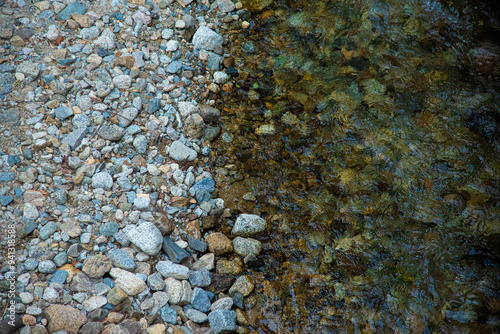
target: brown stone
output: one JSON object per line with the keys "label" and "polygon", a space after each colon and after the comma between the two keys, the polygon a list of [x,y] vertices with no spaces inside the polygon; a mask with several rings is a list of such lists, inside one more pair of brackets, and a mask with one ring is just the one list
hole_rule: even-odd
{"label": "brown stone", "polygon": [[235,89],[232,83],[226,83],[222,86],[222,90],[225,92],[229,93],[234,92]]}
{"label": "brown stone", "polygon": [[36,318],[34,316],[27,314],[25,314],[22,318],[22,323],[25,325],[29,325],[31,326],[36,324]]}
{"label": "brown stone", "polygon": [[186,135],[195,139],[197,139],[202,135],[204,127],[204,121],[202,117],[198,114],[191,114],[186,118],[184,127],[184,131]]}
{"label": "brown stone", "polygon": [[162,215],[156,222],[155,225],[161,231],[162,235],[168,235],[172,233],[175,228],[175,223],[171,221],[168,217]]}
{"label": "brown stone", "polygon": [[227,274],[238,275],[242,273],[242,269],[240,265],[236,262],[234,261],[229,261],[224,259],[220,259],[222,260],[217,261],[216,267],[217,273],[223,274]]}
{"label": "brown stone", "polygon": [[86,259],[83,266],[83,272],[87,274],[91,278],[99,278],[103,276],[112,269],[112,264],[108,257],[103,255],[99,254]]}
{"label": "brown stone", "polygon": [[20,36],[16,35],[10,39],[10,44],[13,46],[17,47],[21,47],[25,46],[25,42]]}
{"label": "brown stone", "polygon": [[68,274],[66,281],[68,283],[69,283],[73,280],[71,279],[81,270],[76,269],[73,265],[68,263],[68,264],[63,265],[59,270],[63,270],[69,273]]}
{"label": "brown stone", "polygon": [[234,58],[232,57],[228,57],[223,60],[223,65],[226,67],[233,67],[234,65]]}
{"label": "brown stone", "polygon": [[219,256],[225,254],[230,253],[233,251],[233,247],[230,240],[222,233],[218,232],[205,236],[205,240],[208,246],[209,251],[217,256]]}
{"label": "brown stone", "polygon": [[45,311],[45,316],[48,321],[48,329],[49,333],[53,333],[59,331],[66,331],[70,334],[77,334],[81,326],[87,321],[87,317],[79,310],[69,305],[51,304]]}
{"label": "brown stone", "polygon": [[76,13],[72,13],[70,16],[73,20],[77,22],[82,28],[87,28],[92,26],[92,20],[89,16],[85,15],[78,14]]}
{"label": "brown stone", "polygon": [[73,177],[73,183],[77,185],[81,183],[83,180],[85,175],[83,175],[85,174],[81,172],[79,173]]}
{"label": "brown stone", "polygon": [[107,317],[107,321],[111,323],[117,323],[121,321],[124,317],[124,315],[120,313],[114,312],[110,312]]}
{"label": "brown stone", "polygon": [[186,334],[186,332],[184,330],[177,326],[171,326],[173,327],[169,327],[173,330],[172,333],[175,334]]}
{"label": "brown stone", "polygon": [[212,284],[215,290],[215,293],[228,290],[232,285],[234,280],[234,275],[230,274],[222,274],[216,273],[212,275]]}
{"label": "brown stone", "polygon": [[188,236],[192,235],[193,236],[196,238],[201,240],[201,237],[200,224],[198,220],[195,220],[188,222],[185,227],[185,230]]}
{"label": "brown stone", "polygon": [[237,309],[235,310],[236,314],[236,321],[238,325],[246,327],[249,326],[249,322],[244,312],[240,309]]}
{"label": "brown stone", "polygon": [[172,197],[171,202],[171,206],[179,208],[186,207],[188,207],[190,204],[189,199],[185,197]]}
{"label": "brown stone", "polygon": [[45,204],[45,196],[40,191],[28,190],[27,190],[24,195],[24,199],[25,203],[30,203],[36,206],[43,207]]}
{"label": "brown stone", "polygon": [[136,59],[132,56],[122,56],[115,59],[115,64],[118,66],[123,66],[129,69],[130,69],[134,66],[135,60]]}
{"label": "brown stone", "polygon": [[210,229],[220,226],[218,218],[215,216],[207,216],[202,218],[202,228],[205,229]]}

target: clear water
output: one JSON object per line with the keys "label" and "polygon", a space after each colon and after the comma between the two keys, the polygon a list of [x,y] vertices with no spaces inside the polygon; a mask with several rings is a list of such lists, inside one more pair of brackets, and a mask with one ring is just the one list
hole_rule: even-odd
{"label": "clear water", "polygon": [[[262,266],[250,270],[256,281],[256,294],[247,301],[247,313],[253,330],[259,333],[497,333],[500,327],[500,200],[499,120],[500,30],[498,5],[494,2],[401,0],[287,1],[282,0],[258,9],[260,1],[249,1],[246,5],[254,10],[253,29],[233,37],[232,46],[240,52],[235,63],[241,74],[235,80],[236,92],[223,97],[224,129],[234,140],[229,143],[219,140],[220,155],[226,158],[217,177],[227,201],[236,211],[259,213],[273,224],[269,234],[260,239],[263,243]],[[255,196],[256,201],[234,201],[249,193]]]}

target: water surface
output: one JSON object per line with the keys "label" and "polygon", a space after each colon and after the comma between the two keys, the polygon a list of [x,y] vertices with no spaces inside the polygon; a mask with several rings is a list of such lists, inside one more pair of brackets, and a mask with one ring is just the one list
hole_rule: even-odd
{"label": "water surface", "polygon": [[[250,1],[246,4],[254,11],[251,29],[233,38],[232,45],[239,53],[235,63],[241,74],[234,81],[237,92],[223,96],[224,129],[233,139],[228,144],[221,137],[218,181],[230,206],[237,211],[260,213],[272,224],[270,233],[263,237],[262,265],[250,271],[256,281],[257,295],[247,300],[247,313],[257,333],[496,333],[500,325],[500,205],[499,116],[500,30],[498,5],[493,2],[409,0],[281,1]],[[246,201],[233,201],[245,195]]]}

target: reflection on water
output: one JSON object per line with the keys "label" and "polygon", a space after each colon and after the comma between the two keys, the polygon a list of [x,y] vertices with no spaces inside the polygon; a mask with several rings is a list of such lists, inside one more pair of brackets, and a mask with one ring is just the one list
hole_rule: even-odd
{"label": "reflection on water", "polygon": [[332,1],[283,0],[272,2],[251,1],[246,5],[254,10],[255,28],[242,36],[235,36],[232,45],[242,51],[236,61],[240,74],[237,91],[224,99],[225,130],[234,139],[229,144],[220,139],[221,154],[225,157],[220,164],[218,179],[228,200],[245,195],[248,201],[231,203],[235,209],[263,214],[272,225],[271,233],[263,239],[262,266],[252,270],[259,293],[246,302],[253,328],[260,333],[490,333],[500,327],[500,215],[499,104],[497,79],[500,74],[500,26],[495,2],[478,4],[472,1],[374,0]]}

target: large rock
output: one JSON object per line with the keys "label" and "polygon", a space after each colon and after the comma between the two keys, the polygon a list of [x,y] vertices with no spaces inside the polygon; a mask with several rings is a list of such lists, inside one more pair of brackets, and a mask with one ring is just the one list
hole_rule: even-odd
{"label": "large rock", "polygon": [[52,333],[60,331],[65,331],[69,334],[77,334],[80,328],[87,321],[87,317],[79,310],[69,305],[65,305],[53,304],[48,307],[45,311],[45,316],[48,321],[48,329],[49,333]]}
{"label": "large rock", "polygon": [[78,14],[82,15],[85,14],[86,10],[86,6],[83,4],[79,2],[75,2],[68,5],[58,14],[57,19],[58,20],[67,20],[70,18],[71,14]]}
{"label": "large rock", "polygon": [[183,160],[193,161],[197,156],[197,152],[194,150],[188,147],[181,142],[179,141],[174,141],[171,145],[169,149],[169,153],[170,157],[177,161],[185,161]]}
{"label": "large rock", "polygon": [[146,283],[140,278],[134,274],[130,272],[117,268],[113,268],[110,272],[111,276],[115,279],[115,285],[123,290],[127,295],[132,296],[136,295],[142,292],[146,289]]}
{"label": "large rock", "polygon": [[231,233],[235,236],[248,237],[252,237],[260,235],[266,229],[267,225],[265,220],[257,215],[251,214],[242,214],[237,218]]}
{"label": "large rock", "polygon": [[144,222],[136,228],[131,229],[127,231],[127,235],[130,241],[138,247],[143,251],[149,255],[155,255],[161,250],[163,240],[162,235],[160,231],[153,223],[149,222]]}
{"label": "large rock", "polygon": [[214,31],[209,28],[205,26],[200,26],[194,35],[192,41],[193,45],[199,49],[211,51],[218,46],[222,48],[223,37]]}

